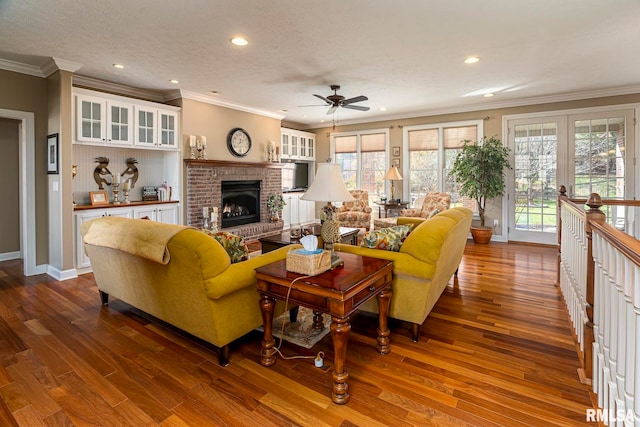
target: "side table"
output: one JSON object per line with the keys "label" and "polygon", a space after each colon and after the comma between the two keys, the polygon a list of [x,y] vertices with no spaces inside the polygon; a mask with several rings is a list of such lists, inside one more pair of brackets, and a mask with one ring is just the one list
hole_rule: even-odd
{"label": "side table", "polygon": [[331,315],[331,324],[330,329],[334,350],[334,364],[332,394],[332,402],[343,405],[349,401],[348,374],[345,370],[348,338],[351,327],[350,316],[369,300],[377,296],[379,304],[379,316],[377,334],[377,351],[381,354],[388,354],[390,350],[390,332],[387,326],[387,319],[389,303],[391,297],[392,261],[340,252],[340,256],[344,261],[344,266],[293,282],[297,278],[304,276],[286,271],[286,260],[281,260],[256,269],[257,287],[260,298],[259,303],[262,315],[264,328],[261,356],[261,365],[270,366],[276,362],[275,340],[273,336],[273,315],[276,299],[285,300],[288,294],[290,303],[310,308],[317,313],[325,313]]}

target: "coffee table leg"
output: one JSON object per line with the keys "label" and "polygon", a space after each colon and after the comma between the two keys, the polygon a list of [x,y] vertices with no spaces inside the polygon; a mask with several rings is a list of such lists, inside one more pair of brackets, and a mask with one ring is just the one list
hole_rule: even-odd
{"label": "coffee table leg", "polygon": [[390,332],[388,328],[387,323],[390,299],[392,294],[390,285],[377,295],[379,306],[379,327],[377,330],[378,335],[377,340],[377,351],[381,354],[386,354],[390,353]]}
{"label": "coffee table leg", "polygon": [[262,315],[264,332],[262,341],[261,362],[262,366],[270,366],[274,364],[276,360],[276,351],[274,350],[275,342],[272,332],[273,320],[273,315],[275,307],[275,299],[269,297],[261,294],[259,303]]}
{"label": "coffee table leg", "polygon": [[344,367],[346,360],[348,338],[351,327],[349,321],[349,317],[342,319],[332,316],[332,320],[330,328],[334,350],[334,367],[333,378],[332,401],[337,404],[346,404],[349,400],[350,396],[348,390],[348,385],[347,381],[349,376],[345,371]]}

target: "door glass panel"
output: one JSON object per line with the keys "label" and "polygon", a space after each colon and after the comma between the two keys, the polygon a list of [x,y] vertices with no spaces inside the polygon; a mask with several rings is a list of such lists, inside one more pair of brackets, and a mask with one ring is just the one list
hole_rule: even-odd
{"label": "door glass panel", "polygon": [[533,124],[516,125],[514,129],[515,133],[514,153],[515,157],[514,173],[515,177],[515,226],[517,230],[552,233],[556,233],[557,215],[557,159],[558,131],[556,123],[539,123]]}
{"label": "door glass panel", "polygon": [[91,103],[87,101],[82,101],[82,118],[85,119],[91,119]]}

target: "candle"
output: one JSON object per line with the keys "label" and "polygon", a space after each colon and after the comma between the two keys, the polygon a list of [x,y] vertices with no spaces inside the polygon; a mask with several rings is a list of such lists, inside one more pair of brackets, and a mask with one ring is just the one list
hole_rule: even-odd
{"label": "candle", "polygon": [[125,190],[129,190],[130,188],[130,180],[126,180],[123,185],[123,189]]}
{"label": "candle", "polygon": [[191,148],[195,148],[196,146],[196,136],[194,135],[189,135],[189,147]]}
{"label": "candle", "polygon": [[209,214],[209,208],[207,207],[203,207],[203,217],[205,217],[206,218]]}
{"label": "candle", "polygon": [[217,212],[211,212],[211,222],[217,222]]}
{"label": "candle", "polygon": [[120,174],[116,174],[114,178],[115,178],[115,183],[119,184],[120,182]]}
{"label": "candle", "polygon": [[202,136],[200,137],[201,143],[203,148],[206,148],[207,146],[207,140],[206,136]]}
{"label": "candle", "polygon": [[217,217],[218,211],[218,207],[213,207],[213,212]]}

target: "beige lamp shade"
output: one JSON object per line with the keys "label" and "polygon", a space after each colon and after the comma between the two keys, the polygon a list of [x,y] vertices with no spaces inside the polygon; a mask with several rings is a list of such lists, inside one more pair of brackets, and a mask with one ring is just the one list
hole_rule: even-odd
{"label": "beige lamp shade", "polygon": [[304,195],[300,197],[303,200],[322,202],[340,202],[353,201],[354,199],[349,192],[342,178],[339,165],[334,163],[319,163],[317,171],[314,180]]}
{"label": "beige lamp shade", "polygon": [[403,179],[400,173],[399,172],[397,167],[393,166],[388,169],[383,179],[386,180],[401,180]]}

